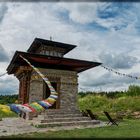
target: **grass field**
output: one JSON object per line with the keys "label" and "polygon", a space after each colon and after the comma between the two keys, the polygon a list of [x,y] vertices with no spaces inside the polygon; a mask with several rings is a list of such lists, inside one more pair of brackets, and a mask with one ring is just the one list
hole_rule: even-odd
{"label": "grass field", "polygon": [[16,138],[20,137],[25,138],[140,138],[140,120],[125,120],[121,122],[120,121],[119,126],[108,126],[97,128],[89,128],[83,129],[65,130],[58,131],[52,132],[54,131],[48,131],[45,133],[33,133],[13,136],[9,137],[12,138]]}

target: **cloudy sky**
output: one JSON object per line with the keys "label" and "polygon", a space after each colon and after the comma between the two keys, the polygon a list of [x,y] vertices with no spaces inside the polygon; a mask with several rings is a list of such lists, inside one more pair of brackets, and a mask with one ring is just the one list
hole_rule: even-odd
{"label": "cloudy sky", "polygon": [[[140,3],[133,3],[125,2],[121,3],[115,2],[78,2],[70,2],[68,3],[64,2],[60,2],[56,3],[42,2],[35,3],[31,2],[26,3],[14,2],[7,2],[5,3],[1,2],[0,5],[0,75],[6,72],[6,69],[16,50],[23,51],[27,50],[34,39],[36,37],[47,39],[49,39],[51,35],[54,41],[74,44],[78,46],[64,57],[89,60],[90,61],[101,62],[106,66],[123,73],[132,75],[140,77],[140,13],[138,12],[140,8]],[[140,84],[140,80],[133,79],[128,77],[119,76],[106,70],[99,66],[88,70],[79,74],[79,90],[106,91],[126,90],[130,84]],[[13,94],[18,93],[18,80],[12,75],[6,75],[0,78],[0,94]]]}

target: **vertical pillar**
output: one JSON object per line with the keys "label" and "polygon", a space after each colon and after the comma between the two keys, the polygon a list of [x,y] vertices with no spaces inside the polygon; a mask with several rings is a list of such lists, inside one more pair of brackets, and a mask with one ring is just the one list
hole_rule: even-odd
{"label": "vertical pillar", "polygon": [[28,103],[29,99],[29,89],[30,83],[29,85],[30,82],[31,68],[25,67],[20,67],[16,73],[15,76],[18,78],[19,82],[19,95],[18,99],[20,104]]}

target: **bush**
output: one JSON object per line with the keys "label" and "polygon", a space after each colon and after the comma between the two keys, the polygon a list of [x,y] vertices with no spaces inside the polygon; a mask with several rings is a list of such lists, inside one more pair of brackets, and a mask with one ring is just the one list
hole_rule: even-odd
{"label": "bush", "polygon": [[132,113],[136,111],[140,112],[140,87],[135,85],[130,85],[127,91],[123,91],[107,92],[102,92],[98,93],[92,92],[81,92],[79,95],[78,101],[78,105],[80,110],[90,109],[91,110],[95,113],[102,115],[104,110],[107,111],[112,114],[116,114],[120,112],[125,115],[122,117],[129,118],[133,118]]}
{"label": "bush", "polygon": [[81,98],[80,97],[78,101],[78,105],[80,109],[81,110],[90,109],[94,111],[100,112],[100,111],[105,109],[106,111],[108,100],[106,96],[94,95],[95,96],[91,95],[87,95],[86,97]]}
{"label": "bush", "polygon": [[134,85],[130,85],[127,92],[127,95],[132,96],[140,96],[140,86]]}

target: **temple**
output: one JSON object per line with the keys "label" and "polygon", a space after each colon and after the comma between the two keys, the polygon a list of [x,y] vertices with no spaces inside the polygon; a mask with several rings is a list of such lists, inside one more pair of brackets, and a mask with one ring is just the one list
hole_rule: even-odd
{"label": "temple", "polygon": [[49,88],[40,76],[21,58],[20,55],[26,58],[33,65],[38,68],[42,73],[44,75],[49,79],[53,87],[54,87],[58,94],[58,98],[54,105],[50,108],[53,109],[59,109],[76,110],[77,109],[76,102],[77,104],[78,82],[78,73],[82,72],[86,70],[100,65],[101,63],[89,61],[74,59],[69,58],[65,58],[64,55],[76,47],[76,45],[74,45],[48,40],[37,38],[35,38],[33,42],[27,51],[27,52],[16,51],[7,69],[7,73],[10,74],[14,74],[17,78],[19,81],[19,95],[18,99],[19,103],[23,104],[25,103],[29,103],[47,98],[50,94]]}

